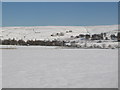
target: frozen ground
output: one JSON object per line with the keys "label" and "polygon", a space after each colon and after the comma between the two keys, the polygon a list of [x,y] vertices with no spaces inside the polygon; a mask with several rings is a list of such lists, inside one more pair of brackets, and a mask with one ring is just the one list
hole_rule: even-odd
{"label": "frozen ground", "polygon": [[2,89],[2,50],[0,48],[0,89]]}
{"label": "frozen ground", "polygon": [[53,47],[27,47],[21,46],[23,47],[17,47],[17,49],[3,49],[3,53],[2,51],[3,57],[3,88],[46,88],[59,87],[72,88],[76,87],[83,88],[117,88],[118,86],[118,50],[116,49],[65,49],[61,49]]}

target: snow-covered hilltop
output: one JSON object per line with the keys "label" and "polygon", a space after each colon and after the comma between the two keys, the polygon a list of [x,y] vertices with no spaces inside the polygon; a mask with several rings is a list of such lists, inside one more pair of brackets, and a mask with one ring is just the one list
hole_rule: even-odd
{"label": "snow-covered hilltop", "polygon": [[[88,34],[86,33],[95,34],[105,32],[113,32],[117,30],[118,30],[118,26],[116,25],[109,25],[107,26],[41,26],[25,27],[3,27],[1,32],[0,33],[0,37],[3,39],[9,39],[9,38],[13,39],[13,38],[18,40],[20,39],[27,40],[31,40],[31,39],[33,40],[38,39],[36,40],[51,39],[49,40],[54,39],[64,39],[68,38],[72,36],[76,36],[80,34]],[[57,35],[53,37],[54,36],[50,36],[53,34],[54,35],[58,33],[62,33],[65,35],[61,36]],[[73,32],[65,33],[68,31],[72,31]]]}
{"label": "snow-covered hilltop", "polygon": [[[118,44],[117,40],[118,36],[118,25],[105,25],[103,26],[40,26],[24,27],[2,27],[2,30],[0,32],[0,36],[1,40],[6,40],[13,39],[19,41],[17,40],[22,40],[26,42],[29,40],[33,40],[34,41],[38,40],[43,41],[64,41],[64,45],[68,46],[87,47],[85,46],[88,45],[88,42],[90,46],[88,47],[92,47],[93,45],[93,43],[102,43],[102,44],[107,42],[107,44],[110,46],[111,44],[109,45],[108,42],[110,43],[114,44],[112,43]],[[83,45],[83,46],[80,45],[84,44]],[[54,45],[53,42],[52,44]],[[94,46],[96,47],[95,44]],[[63,45],[62,43],[61,45]],[[99,47],[101,47],[100,45]]]}

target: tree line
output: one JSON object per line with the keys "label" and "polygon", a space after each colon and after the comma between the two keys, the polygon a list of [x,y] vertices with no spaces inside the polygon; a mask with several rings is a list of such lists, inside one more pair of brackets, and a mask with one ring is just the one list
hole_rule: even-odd
{"label": "tree line", "polygon": [[74,38],[83,38],[87,40],[116,40],[120,41],[120,33],[116,34],[118,35],[112,34],[111,33],[110,37],[107,37],[106,33],[103,33],[99,34],[95,34],[91,35],[87,34],[86,35],[82,34],[79,35]]}
{"label": "tree line", "polygon": [[[49,46],[65,46],[65,43],[69,41],[65,41],[51,40],[53,41],[47,40],[48,41],[44,40],[29,40],[25,41],[21,39],[19,40],[15,40],[14,38],[12,39],[8,38],[10,39],[6,39],[2,40],[0,38],[0,44],[5,45],[34,45]],[[85,38],[85,40],[105,40],[103,39],[108,40],[109,40],[107,36],[106,38],[106,33],[103,33],[99,34],[93,34],[91,37],[89,34],[83,35],[85,34],[81,34],[77,36],[73,37],[71,35],[71,38]],[[120,42],[120,33],[118,33],[116,37],[114,34],[110,35],[111,40],[118,40],[116,41]]]}
{"label": "tree line", "polygon": [[6,39],[4,40],[0,40],[1,44],[4,45],[23,45],[27,46],[31,45],[35,45],[48,46],[61,46],[65,45],[65,42],[63,41],[59,41],[55,40],[51,41],[47,40],[49,41],[41,40],[29,40],[25,41],[21,39],[21,40],[10,39]]}

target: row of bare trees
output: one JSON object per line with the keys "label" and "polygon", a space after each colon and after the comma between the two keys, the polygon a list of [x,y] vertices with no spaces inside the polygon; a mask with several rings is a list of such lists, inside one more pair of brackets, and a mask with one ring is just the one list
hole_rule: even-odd
{"label": "row of bare trees", "polygon": [[[49,46],[64,46],[66,42],[65,41],[61,41],[55,40],[51,41],[47,40],[48,41],[42,40],[29,40],[25,41],[21,39],[21,40],[10,39],[6,39],[4,40],[0,40],[0,44],[5,45],[34,45]],[[75,37],[76,38],[83,38],[93,40],[104,40],[102,39],[108,40],[108,38],[107,38],[105,33],[100,33],[102,34],[94,34],[91,36],[88,34],[85,35],[81,34],[80,35]],[[110,37],[113,41],[114,40],[118,40],[119,43],[120,41],[120,33],[118,33],[116,37],[113,33]]]}
{"label": "row of bare trees", "polygon": [[[85,38],[87,40],[89,39],[89,40],[108,40],[111,39],[111,40],[117,40],[118,39],[118,41],[120,41],[120,33],[117,34],[117,36],[115,34],[111,34],[110,37],[108,37],[106,36],[106,33],[101,33],[101,34],[93,34],[93,35],[86,34],[85,36],[84,34],[81,34],[75,37],[75,38]],[[108,39],[108,38],[110,38]]]}
{"label": "row of bare trees", "polygon": [[0,40],[1,44],[4,45],[35,45],[48,46],[61,46],[65,45],[65,42],[63,41],[56,41],[58,40],[48,41],[50,40],[47,41],[43,40],[45,41],[39,40],[29,40],[25,41],[21,39],[21,40],[10,39],[6,39],[4,40]]}

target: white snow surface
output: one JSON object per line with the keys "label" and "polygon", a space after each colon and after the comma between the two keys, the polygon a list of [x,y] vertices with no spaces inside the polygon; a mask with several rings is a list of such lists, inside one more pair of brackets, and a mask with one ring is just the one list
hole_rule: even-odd
{"label": "white snow surface", "polygon": [[[113,32],[117,30],[118,30],[118,25],[104,25],[102,26],[39,26],[23,27],[2,27],[2,30],[0,32],[0,37],[3,39],[13,38],[19,40],[19,39],[28,40],[28,39],[31,40],[31,39],[33,40],[37,39],[35,40],[50,40],[57,39],[64,40],[70,38],[70,36],[75,36],[81,34],[85,34],[87,33],[94,34],[106,32]],[[60,32],[64,33],[64,36],[51,36],[53,33],[53,35],[57,33],[61,33]],[[72,30],[72,32],[66,33],[66,31],[70,31],[68,30]]]}
{"label": "white snow surface", "polygon": [[[118,50],[116,49],[60,49],[59,47],[34,46],[0,46],[0,47],[4,48],[1,50],[2,58],[2,63],[4,64],[0,64],[0,69],[4,70],[3,71],[3,82],[0,84],[4,88],[50,88],[54,87],[60,88],[58,87],[69,88],[117,88],[118,86]],[[20,39],[27,40],[51,40],[55,39],[62,40],[67,40],[72,36],[77,36],[75,35],[90,33],[88,34],[104,33],[102,32],[115,33],[118,29],[118,25],[106,25],[102,26],[44,26],[22,27],[2,27],[2,30],[0,30],[0,38],[3,39],[14,38],[18,40]],[[64,36],[51,36],[51,34],[55,35],[56,33],[60,33],[60,32],[64,33]],[[117,45],[118,43],[108,42],[112,45]],[[72,32],[66,33],[66,31],[70,31],[68,30],[72,30]]]}
{"label": "white snow surface", "polygon": [[3,60],[3,88],[117,88],[118,86],[118,50],[116,49],[59,49],[59,47],[49,47],[43,46],[45,47],[39,46],[17,46],[17,49],[4,49],[2,50]]}
{"label": "white snow surface", "polygon": [[0,48],[0,89],[2,89],[2,50]]}

